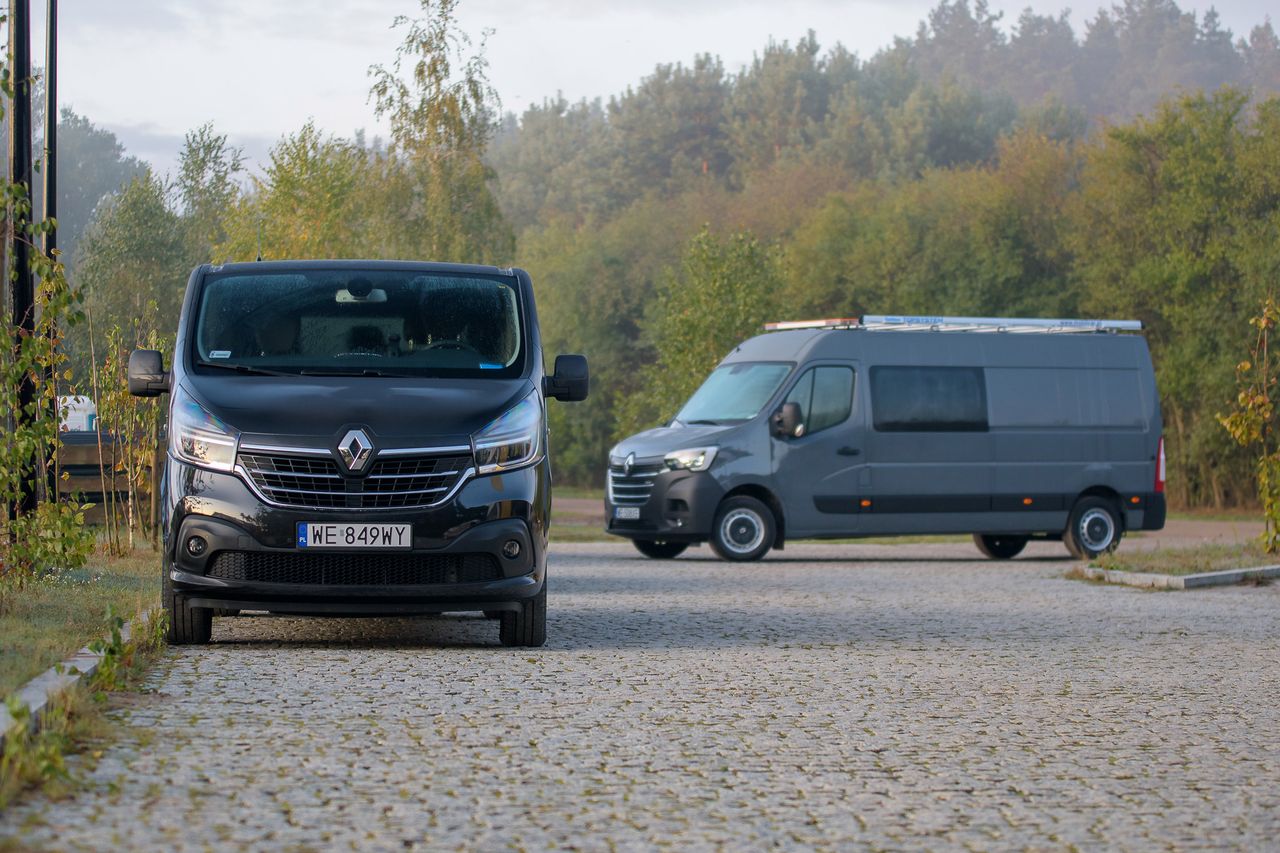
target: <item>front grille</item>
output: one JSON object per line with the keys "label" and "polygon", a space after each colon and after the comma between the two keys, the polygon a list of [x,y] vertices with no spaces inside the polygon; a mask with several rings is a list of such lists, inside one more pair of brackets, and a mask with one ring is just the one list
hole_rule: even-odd
{"label": "front grille", "polygon": [[374,462],[368,474],[357,477],[344,476],[333,457],[255,452],[241,452],[238,458],[240,465],[263,496],[275,504],[303,508],[388,509],[424,506],[438,502],[454,488],[470,466],[471,458],[465,455],[429,455],[381,458]]}
{"label": "front grille", "polygon": [[616,505],[642,505],[647,502],[652,491],[656,477],[665,468],[660,464],[633,465],[630,474],[626,474],[622,465],[611,465],[609,471],[609,500]]}
{"label": "front grille", "polygon": [[495,557],[486,554],[438,555],[402,554],[360,554],[348,553],[314,554],[263,552],[227,552],[216,554],[207,576],[225,580],[288,584],[338,585],[420,585],[474,583],[498,580],[504,576]]}

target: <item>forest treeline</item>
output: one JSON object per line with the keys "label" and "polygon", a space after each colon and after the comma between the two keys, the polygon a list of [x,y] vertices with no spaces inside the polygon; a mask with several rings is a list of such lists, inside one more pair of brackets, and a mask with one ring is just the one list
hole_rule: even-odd
{"label": "forest treeline", "polygon": [[337,138],[309,124],[279,141],[260,173],[249,176],[239,152],[210,125],[189,133],[177,175],[159,176],[116,153],[99,167],[129,171],[122,189],[93,200],[93,219],[70,252],[71,270],[98,328],[172,329],[189,269],[199,262],[291,257],[405,257],[520,265],[533,274],[547,353],[584,352],[592,362],[593,396],[581,407],[550,407],[557,479],[599,484],[608,447],[620,436],[667,419],[717,360],[764,321],[869,312],[1137,318],[1147,325],[1164,405],[1172,498],[1176,504],[1223,506],[1252,501],[1250,461],[1215,420],[1235,397],[1234,368],[1248,350],[1249,318],[1280,280],[1280,44],[1268,21],[1237,40],[1210,13],[1198,19],[1168,0],[1126,0],[1074,30],[1066,17],[1025,14],[1008,27],[980,2],[941,1],[916,33],[863,60],[806,32],[797,42],[771,42],[741,71],[729,72],[713,55],[663,66],[608,102],[552,100],[501,118],[480,57],[456,28],[453,2],[430,0],[392,63],[374,71],[374,101],[393,129],[387,142]]}

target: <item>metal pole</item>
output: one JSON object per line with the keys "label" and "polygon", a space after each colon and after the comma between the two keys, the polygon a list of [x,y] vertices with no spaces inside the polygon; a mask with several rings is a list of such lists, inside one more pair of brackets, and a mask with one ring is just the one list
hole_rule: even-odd
{"label": "metal pole", "polygon": [[[45,119],[44,201],[45,218],[54,219],[57,215],[57,115],[57,0],[47,0]],[[52,228],[44,235],[44,253],[52,260],[56,242],[56,228]]]}
{"label": "metal pole", "polygon": [[[46,53],[45,72],[46,78],[45,97],[44,208],[44,217],[49,220],[57,220],[57,129],[58,111],[57,88],[58,65],[57,50],[57,0],[47,0]],[[45,500],[55,501],[59,498],[58,452],[55,446],[43,461],[46,481]],[[50,262],[54,262],[57,240],[56,225],[44,234],[44,251]],[[56,425],[60,418],[59,401],[55,393],[48,414]],[[55,366],[51,364],[45,378],[53,388],[58,387]],[[56,336],[56,330],[51,329],[50,334]]]}
{"label": "metal pole", "polygon": [[[10,24],[11,52],[13,59],[14,111],[10,125],[11,180],[26,187],[29,194],[32,187],[30,10],[29,0],[11,0]],[[30,213],[15,218],[11,223],[13,238],[12,254],[13,272],[13,320],[19,338],[34,333],[34,289],[29,260],[29,241],[22,232],[22,225],[30,220]],[[25,513],[34,511],[36,506],[34,457],[24,461],[21,477],[21,489],[18,509]],[[19,410],[15,415],[18,429],[30,428],[34,413],[31,409],[34,398],[34,388],[29,376],[20,381],[18,398]]]}

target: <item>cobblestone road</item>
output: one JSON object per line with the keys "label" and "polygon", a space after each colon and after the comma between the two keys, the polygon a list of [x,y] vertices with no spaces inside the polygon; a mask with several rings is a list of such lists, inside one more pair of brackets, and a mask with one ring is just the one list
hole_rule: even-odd
{"label": "cobblestone road", "polygon": [[1032,545],[1027,558],[993,565],[966,545],[796,546],[762,563],[743,567],[708,560],[705,547],[666,564],[642,560],[626,545],[562,545],[553,550],[549,645],[536,651],[497,648],[495,624],[477,619],[317,621],[260,617],[218,620],[212,647],[171,651],[149,678],[150,692],[116,713],[120,730],[77,797],[59,803],[31,800],[0,818],[0,847],[172,849],[651,848],[1134,848],[1275,848],[1280,818],[1280,585],[1156,593],[1065,580],[1061,545]]}

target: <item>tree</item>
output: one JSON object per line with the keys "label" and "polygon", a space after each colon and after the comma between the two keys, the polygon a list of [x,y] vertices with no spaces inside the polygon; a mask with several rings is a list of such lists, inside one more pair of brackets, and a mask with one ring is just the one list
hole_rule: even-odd
{"label": "tree", "polygon": [[498,112],[497,95],[487,81],[487,64],[482,50],[468,56],[471,40],[458,28],[455,17],[457,0],[420,0],[424,19],[396,18],[396,25],[406,31],[392,66],[371,67],[372,95],[378,115],[390,119],[393,176],[401,180],[398,214],[400,227],[394,231],[393,252],[403,257],[495,263],[508,261],[514,250],[513,237],[488,186],[494,175],[482,157],[493,133]]}
{"label": "tree", "polygon": [[642,391],[626,400],[619,414],[619,428],[624,434],[670,419],[722,358],[742,340],[761,331],[763,323],[775,317],[780,301],[783,260],[781,252],[743,231],[721,240],[706,227],[688,243],[679,271],[669,273],[657,297],[654,309],[646,320],[644,332],[653,343],[656,359],[641,372]]}
{"label": "tree", "polygon": [[[101,204],[147,171],[146,164],[128,155],[115,135],[67,108],[62,108],[58,129],[58,169],[57,242],[65,258],[73,268],[80,260],[80,241]],[[36,180],[37,216],[43,216],[43,181]]]}
{"label": "tree", "polygon": [[[184,222],[172,208],[172,190],[166,183],[149,171],[131,181],[117,196],[110,198],[96,216],[83,241],[77,280],[99,335],[112,325],[129,328],[134,320],[147,314],[154,327],[166,331],[176,329],[183,294],[193,264]],[[75,353],[78,367],[87,367],[88,341],[80,341]]]}
{"label": "tree", "polygon": [[1157,370],[1167,434],[1171,492],[1176,503],[1224,505],[1252,499],[1239,485],[1249,481],[1247,460],[1219,428],[1213,415],[1228,405],[1233,382],[1235,334],[1280,275],[1280,187],[1274,169],[1280,149],[1272,138],[1280,127],[1280,107],[1273,101],[1260,105],[1252,127],[1245,112],[1246,96],[1238,90],[1222,90],[1212,95],[1194,94],[1164,103],[1154,117],[1109,130],[1087,154],[1079,199],[1070,213],[1070,241],[1076,257],[1075,275],[1087,311],[1099,315],[1135,317],[1144,321]]}
{"label": "tree", "polygon": [[213,247],[225,241],[226,235],[224,218],[236,203],[240,190],[237,179],[243,172],[244,156],[242,150],[231,146],[226,135],[215,133],[212,123],[207,123],[186,135],[175,186],[187,224],[193,254],[210,261]]}

